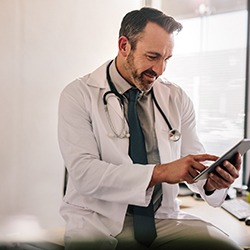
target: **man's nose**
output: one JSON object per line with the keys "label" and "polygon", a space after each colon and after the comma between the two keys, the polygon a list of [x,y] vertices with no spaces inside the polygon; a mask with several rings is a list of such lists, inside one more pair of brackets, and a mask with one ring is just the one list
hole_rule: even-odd
{"label": "man's nose", "polygon": [[161,60],[156,63],[155,64],[152,69],[155,73],[157,73],[158,76],[162,75],[165,70],[166,66],[166,62],[165,60]]}

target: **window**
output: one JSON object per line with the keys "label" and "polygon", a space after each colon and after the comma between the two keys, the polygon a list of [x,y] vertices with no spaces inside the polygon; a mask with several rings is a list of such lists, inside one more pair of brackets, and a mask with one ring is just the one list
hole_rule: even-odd
{"label": "window", "polygon": [[[176,37],[175,42],[174,55],[169,62],[166,70],[164,74],[166,78],[182,87],[189,95],[193,101],[196,110],[198,134],[208,153],[220,155],[222,154],[237,142],[244,137],[245,109],[246,67],[247,21],[247,12],[246,1],[214,1],[210,0],[210,5],[201,4],[192,9],[189,4],[195,1],[188,1],[182,2],[180,12],[176,11],[180,5],[170,2],[177,8],[172,15],[182,23],[183,29]],[[234,185],[241,185],[243,178],[239,178]],[[167,5],[163,8],[170,10]],[[164,12],[171,15],[168,10]],[[184,5],[189,6],[186,9]]]}

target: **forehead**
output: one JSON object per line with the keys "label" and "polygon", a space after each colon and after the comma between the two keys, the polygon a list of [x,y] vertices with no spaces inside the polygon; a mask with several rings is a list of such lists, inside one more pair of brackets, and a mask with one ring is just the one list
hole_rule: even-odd
{"label": "forehead", "polygon": [[174,44],[174,35],[169,33],[165,31],[162,27],[155,23],[149,22],[146,26],[139,39],[137,43],[137,47],[138,49],[142,49],[143,48],[144,50],[153,51],[162,54],[168,53],[172,53],[173,48]]}

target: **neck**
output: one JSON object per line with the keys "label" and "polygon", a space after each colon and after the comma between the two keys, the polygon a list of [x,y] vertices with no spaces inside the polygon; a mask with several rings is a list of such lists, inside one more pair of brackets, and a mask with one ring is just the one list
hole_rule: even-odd
{"label": "neck", "polygon": [[127,78],[125,72],[124,62],[120,56],[118,55],[115,59],[115,65],[118,72],[124,80],[125,79],[131,86],[136,86],[131,82],[129,81],[128,76]]}

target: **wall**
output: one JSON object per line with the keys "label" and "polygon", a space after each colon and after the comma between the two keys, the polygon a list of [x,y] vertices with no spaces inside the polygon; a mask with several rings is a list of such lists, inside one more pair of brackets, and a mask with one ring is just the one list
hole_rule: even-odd
{"label": "wall", "polygon": [[0,0],[0,112],[1,116],[0,129],[0,166],[1,170],[0,179],[0,220],[15,215],[34,215],[38,220],[41,226],[45,228],[62,225],[63,222],[58,212],[62,197],[64,167],[57,143],[57,113],[59,94],[66,85],[77,77],[89,72],[105,61],[115,56],[117,52],[117,42],[119,25],[124,14],[130,10],[140,8],[142,1],[136,0],[90,0]]}

